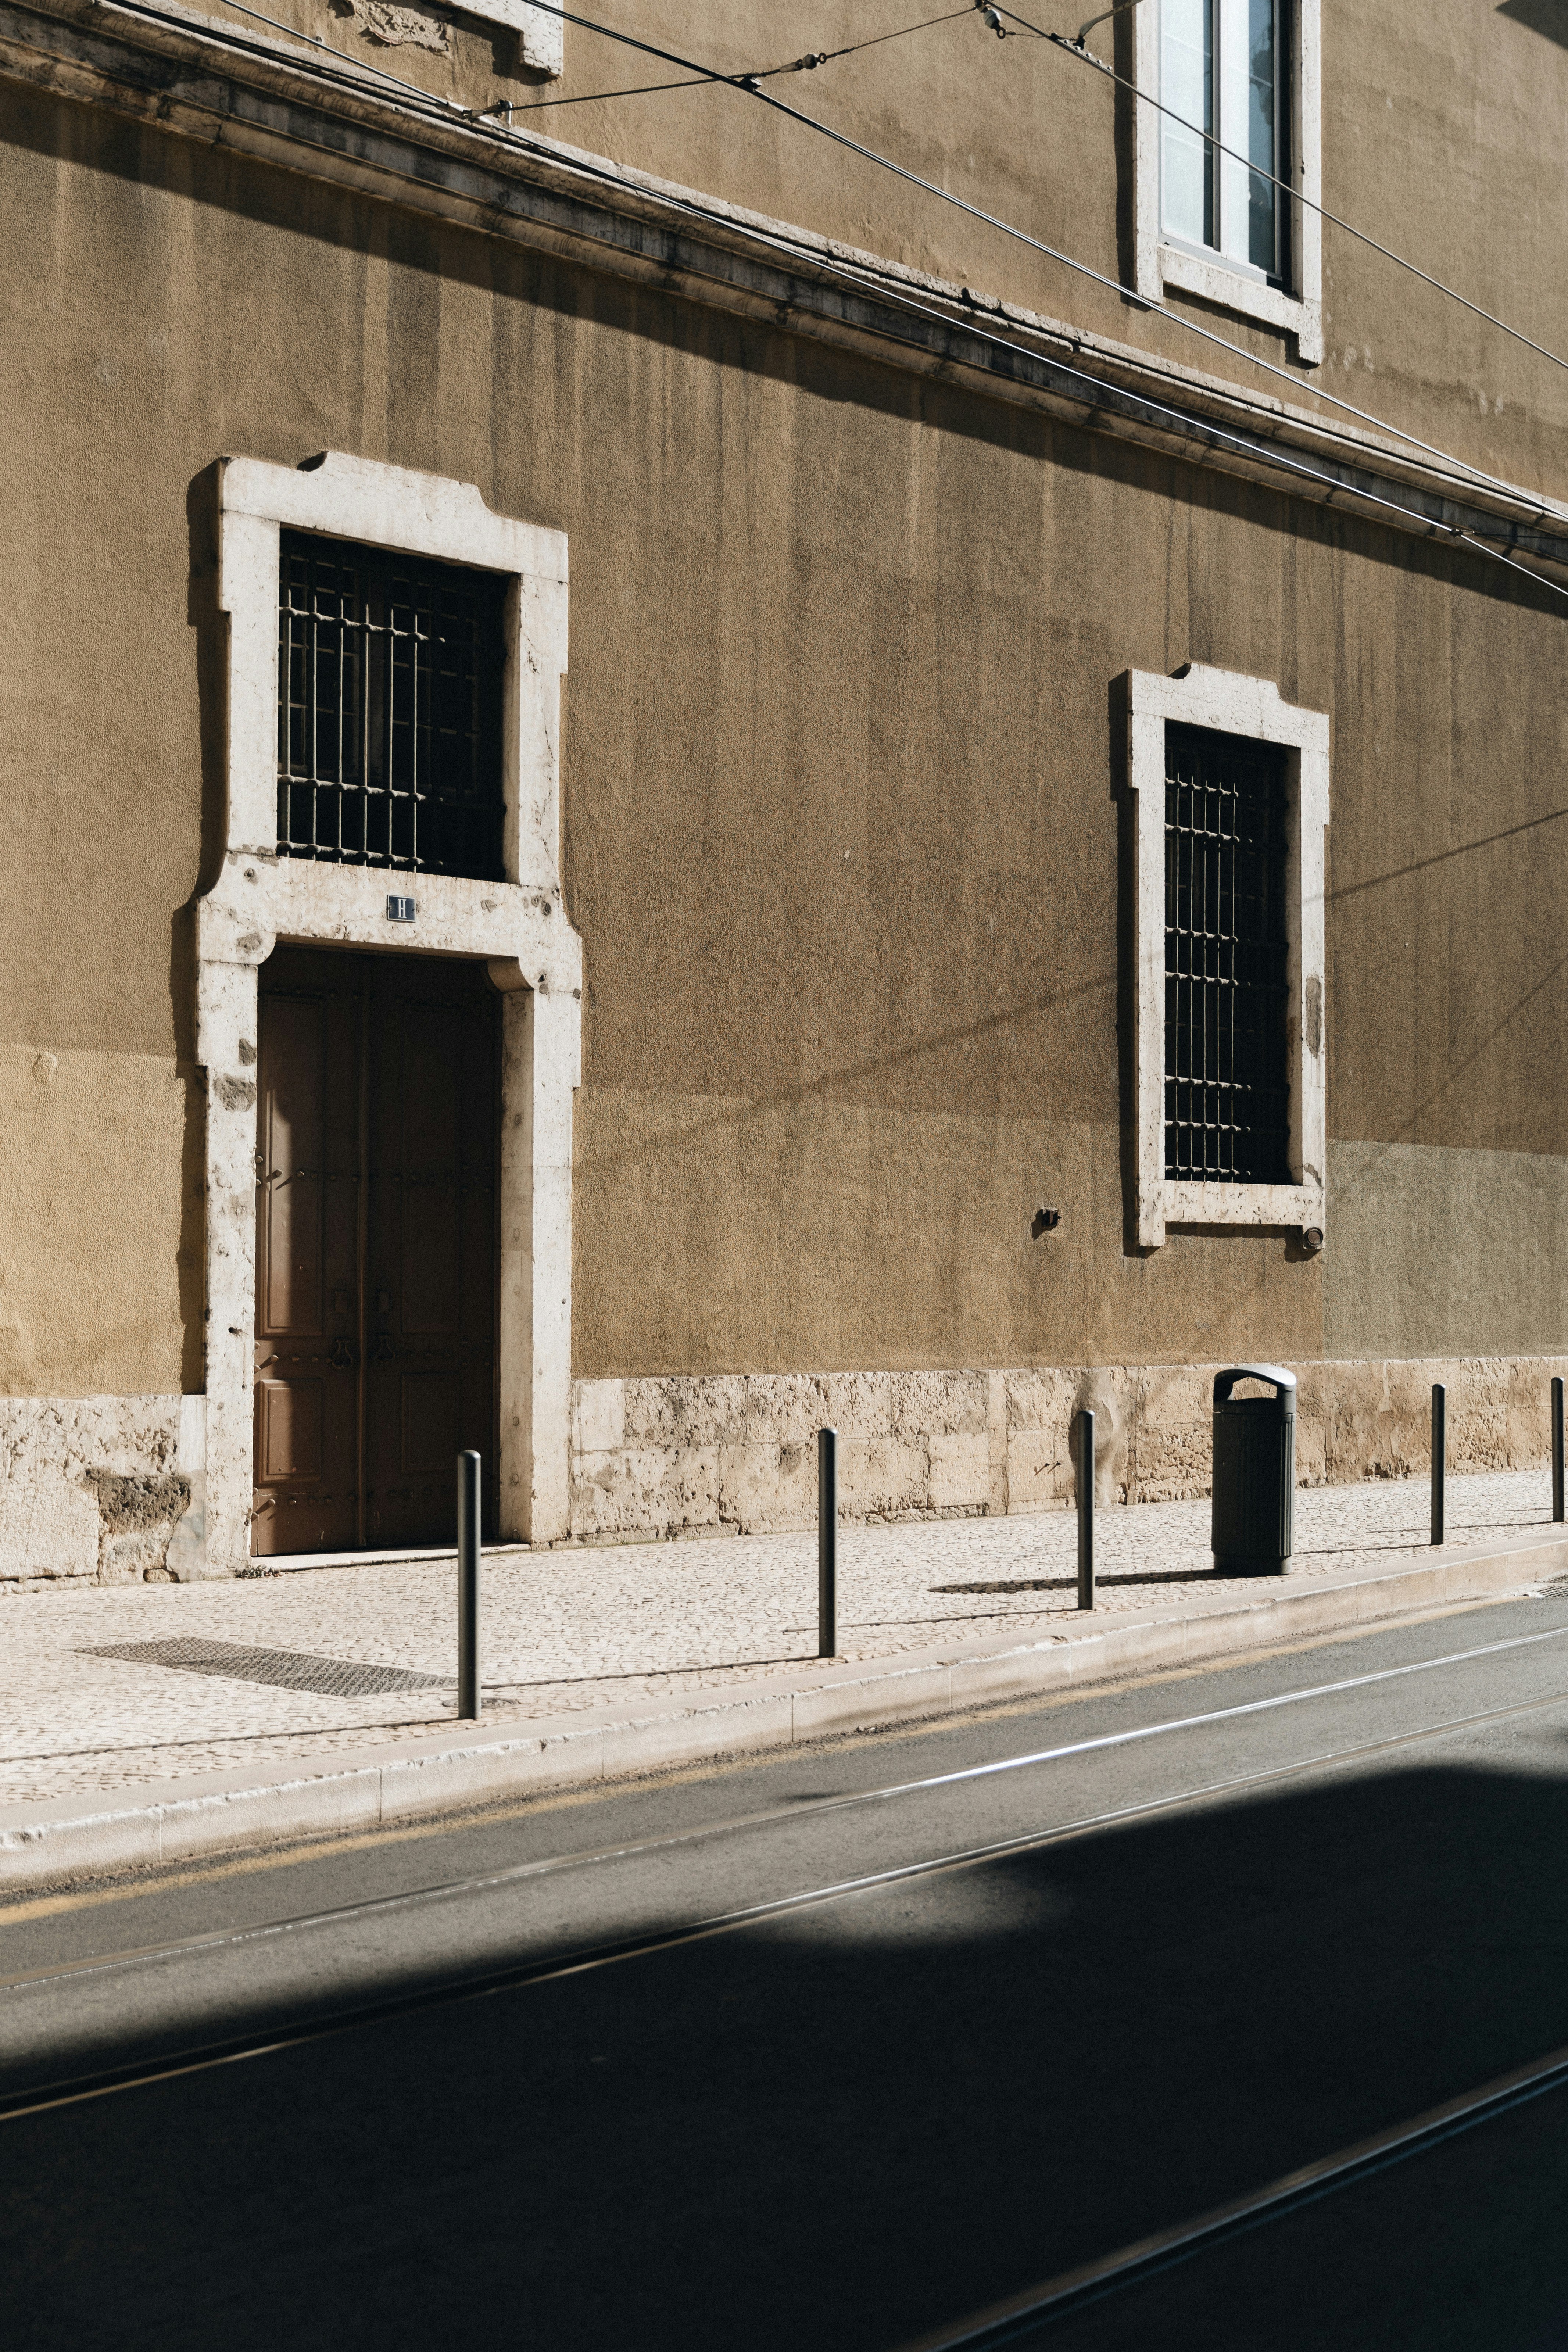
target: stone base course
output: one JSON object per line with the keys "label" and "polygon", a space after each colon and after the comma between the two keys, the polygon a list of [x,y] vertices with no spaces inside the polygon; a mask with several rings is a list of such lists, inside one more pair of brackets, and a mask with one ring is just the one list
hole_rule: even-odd
{"label": "stone base course", "polygon": [[[1097,1497],[1101,1507],[1198,1499],[1209,1492],[1213,1365],[640,1378],[574,1382],[569,1544],[791,1532],[816,1524],[816,1432],[826,1422],[839,1432],[840,1515],[851,1525],[1026,1515],[1072,1507],[1075,1493],[1068,1433],[1081,1406],[1097,1414]],[[77,1400],[0,1398],[0,1584],[36,1586],[181,1581],[203,1572],[199,1398],[104,1396]],[[1568,1357],[1481,1357],[1299,1364],[1298,1480],[1305,1488],[1426,1475],[1431,1383],[1447,1383],[1450,1474],[1542,1468],[1548,1457],[1550,1379],[1568,1373]]]}
{"label": "stone base course", "polygon": [[[856,1523],[1026,1514],[1071,1507],[1076,1496],[1068,1433],[1080,1407],[1096,1412],[1097,1498],[1103,1506],[1197,1499],[1210,1490],[1213,1365],[661,1378],[576,1382],[571,1508],[574,1539],[724,1532],[761,1535],[815,1523],[815,1433],[825,1423],[837,1428],[841,1515]],[[1306,1487],[1424,1475],[1429,1470],[1430,1390],[1435,1381],[1447,1384],[1450,1473],[1534,1468],[1548,1459],[1550,1379],[1568,1372],[1568,1357],[1321,1362],[1291,1367],[1299,1374],[1298,1481]]]}

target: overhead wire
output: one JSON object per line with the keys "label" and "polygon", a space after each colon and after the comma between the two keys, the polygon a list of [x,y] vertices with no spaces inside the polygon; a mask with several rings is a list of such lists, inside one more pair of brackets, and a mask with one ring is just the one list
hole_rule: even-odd
{"label": "overhead wire", "polygon": [[[1236,451],[1266,467],[1325,488],[1341,497],[1355,499],[1409,525],[1412,509],[1284,453],[1273,445],[1229,430],[1205,417],[1119,385],[1001,333],[968,314],[956,318],[952,310],[906,293],[873,271],[826,256],[805,241],[797,243],[753,226],[747,230],[750,238],[879,299],[901,310],[958,329],[997,351],[1048,367],[1053,374],[1084,386],[1088,392],[1130,402],[1148,415]],[[1504,552],[1466,528],[1428,517],[1428,535],[1467,546],[1567,601],[1568,587]],[[710,227],[728,226],[721,215],[665,191],[665,200]],[[602,168],[595,174],[613,185],[620,184],[612,173]]]}
{"label": "overhead wire", "polygon": [[[1117,86],[1198,137],[1209,149],[1244,165],[1250,176],[1266,181],[1300,205],[1560,368],[1568,370],[1568,361],[1321,205],[1202,129],[1083,46],[1085,34],[1104,18],[1090,20],[1075,40],[1037,26],[997,0],[974,0],[1053,47],[1090,67]],[[1123,7],[1139,5],[1141,0],[1121,0],[1121,5],[1107,15],[1121,14]]]}
{"label": "overhead wire", "polygon": [[[1119,385],[990,328],[968,313],[955,317],[953,309],[919,299],[892,285],[871,265],[852,265],[823,252],[816,243],[804,236],[797,239],[748,223],[747,237],[878,298],[891,307],[964,331],[993,349],[1049,368],[1055,375],[1083,386],[1089,393],[1129,402],[1147,414],[1240,453],[1268,468],[1322,486],[1340,498],[1350,498],[1410,523],[1410,508],[1300,459],[1286,456],[1270,443],[1234,432],[1205,417]],[[312,43],[342,68],[335,72],[317,55],[292,60],[331,85],[353,90],[367,72],[394,86],[416,110],[447,126],[458,122],[534,157],[555,161],[549,147],[542,150],[530,137],[424,89],[387,69],[343,58],[322,43]],[[1428,534],[1464,545],[1567,601],[1568,588],[1460,526],[1429,517]],[[111,0],[116,13],[136,16],[187,34],[196,29],[179,15],[149,0]],[[730,228],[734,223],[717,209],[663,187],[660,201],[710,227]],[[571,169],[618,190],[625,183],[615,168],[571,150]],[[237,0],[227,0],[237,12],[296,39],[311,38]],[[237,29],[225,35],[234,47],[272,64],[278,52],[246,40]],[[1493,484],[1518,504],[1521,494],[1509,485]],[[585,20],[566,17],[596,31],[604,29]],[[632,37],[611,33],[607,37],[629,42]],[[565,17],[566,11],[552,7],[549,12]]]}
{"label": "overhead wire", "polygon": [[[1117,384],[983,324],[977,317],[916,298],[892,284],[870,264],[860,265],[824,253],[815,242],[748,224],[748,238],[902,310],[957,329],[997,351],[1048,368],[1053,374],[1084,386],[1088,393],[1126,401],[1146,414],[1237,451],[1261,465],[1327,488],[1340,497],[1353,499],[1410,524],[1411,508],[1282,452],[1273,444],[1228,430],[1206,417]],[[1458,525],[1426,517],[1427,535],[1464,545],[1558,596],[1568,600],[1568,588]],[[722,213],[666,188],[660,200],[710,227],[733,226]],[[614,168],[575,156],[573,167],[616,188],[623,184]],[[521,133],[509,135],[528,152],[538,152]]]}
{"label": "overhead wire", "polygon": [[[1158,300],[1134,289],[876,150],[766,89],[736,76],[714,73],[713,79],[737,89],[962,212],[1110,290],[1148,314],[1157,316],[1289,385],[1299,397],[1304,394],[1336,409],[1513,499],[1521,496],[1517,488],[1392,423],[1317,386],[1305,386],[1296,375]],[[556,0],[531,0],[542,12],[687,70],[708,71],[692,60],[563,7]],[[1543,519],[1549,509],[1538,504],[1538,513]]]}
{"label": "overhead wire", "polygon": [[[972,11],[967,0],[964,6],[932,18],[827,52],[806,53],[795,60],[772,68],[757,69],[738,78],[746,83],[810,70],[889,41],[900,39],[969,15]],[[577,105],[710,85],[727,77],[703,70],[681,80],[526,102],[503,101],[488,111],[506,119],[516,113]]]}

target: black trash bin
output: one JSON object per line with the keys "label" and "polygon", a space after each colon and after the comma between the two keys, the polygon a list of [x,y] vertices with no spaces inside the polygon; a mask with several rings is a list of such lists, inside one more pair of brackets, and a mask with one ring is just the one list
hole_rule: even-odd
{"label": "black trash bin", "polygon": [[[1217,1571],[1234,1574],[1283,1573],[1292,1552],[1297,1384],[1295,1374],[1280,1367],[1262,1364],[1229,1368],[1216,1374],[1214,1393],[1211,1543]],[[1272,1397],[1236,1399],[1232,1391],[1243,1379],[1271,1384],[1276,1392]]]}

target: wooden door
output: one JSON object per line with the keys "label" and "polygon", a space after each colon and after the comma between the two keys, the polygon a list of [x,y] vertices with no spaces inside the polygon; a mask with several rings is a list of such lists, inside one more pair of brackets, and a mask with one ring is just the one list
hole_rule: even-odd
{"label": "wooden door", "polygon": [[430,959],[283,947],[262,967],[258,1066],[258,1244],[253,1553],[447,1544],[455,1539],[454,1464],[457,1451],[473,1445],[485,1456],[485,1517],[492,1526],[497,1494],[496,1318],[499,1005],[482,967]]}

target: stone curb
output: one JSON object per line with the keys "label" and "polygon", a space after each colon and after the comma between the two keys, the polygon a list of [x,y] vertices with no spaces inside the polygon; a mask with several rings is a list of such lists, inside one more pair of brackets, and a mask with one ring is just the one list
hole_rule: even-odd
{"label": "stone curb", "polygon": [[496,1729],[446,1730],[266,1781],[244,1770],[0,1808],[0,1887],[11,1890],[187,1860],[229,1849],[373,1828],[537,1792],[617,1779],[902,1722],[933,1718],[992,1702],[1104,1679],[1117,1673],[1204,1659],[1515,1589],[1568,1572],[1568,1537],[1544,1541],[1533,1537],[1388,1574],[1355,1577],[1236,1604],[1230,1600],[1133,1622],[1054,1633],[1023,1644],[1010,1638],[845,1665],[805,1665],[787,1683],[754,1681],[704,1694],[601,1708]]}

